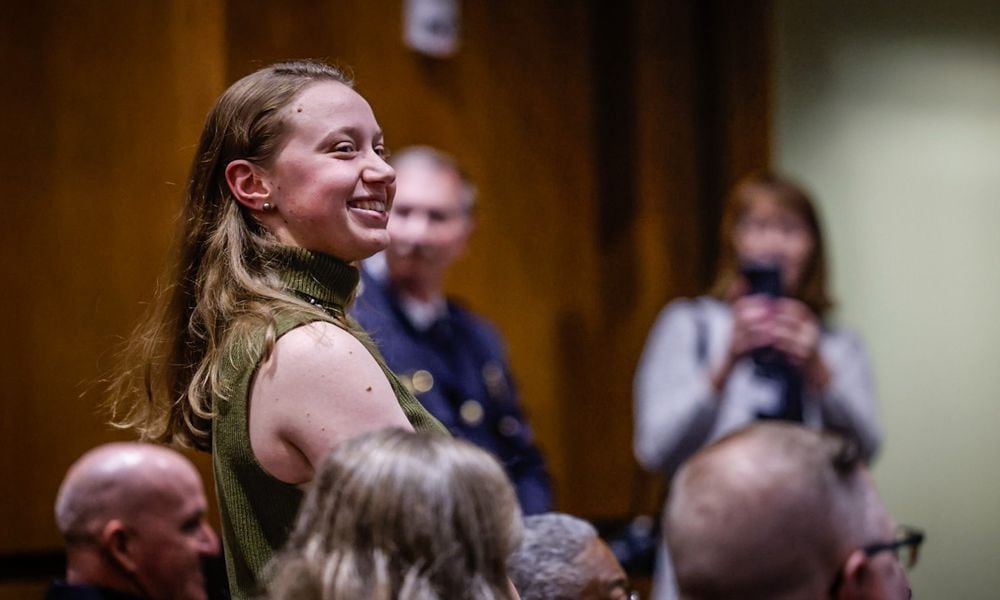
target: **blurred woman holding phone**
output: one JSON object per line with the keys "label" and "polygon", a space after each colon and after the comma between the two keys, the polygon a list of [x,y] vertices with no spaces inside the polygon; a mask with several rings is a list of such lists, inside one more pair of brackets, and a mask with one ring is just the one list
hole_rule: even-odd
{"label": "blurred woman holding phone", "polygon": [[722,245],[717,279],[708,294],[699,298],[675,300],[661,312],[648,338],[635,380],[636,423],[635,452],[645,468],[668,475],[702,445],[758,418],[780,418],[845,432],[856,440],[864,457],[870,460],[878,448],[880,438],[869,363],[860,339],[851,332],[833,327],[823,320],[832,305],[827,288],[826,253],[816,208],[806,192],[791,181],[775,175],[764,174],[745,177],[730,191],[724,211],[720,239]]}
{"label": "blurred woman holding phone", "polygon": [[[832,306],[827,287],[826,253],[817,210],[806,192],[794,183],[773,173],[744,177],[730,192],[724,210],[720,236],[721,250],[716,280],[708,294],[698,298],[673,300],[659,315],[649,335],[635,378],[635,455],[645,469],[670,477],[681,463],[705,444],[758,419],[780,419],[798,422],[810,427],[836,430],[854,439],[863,458],[869,462],[879,447],[880,440],[869,360],[858,336],[833,326],[824,319]],[[671,598],[669,577],[660,561],[655,598]]]}

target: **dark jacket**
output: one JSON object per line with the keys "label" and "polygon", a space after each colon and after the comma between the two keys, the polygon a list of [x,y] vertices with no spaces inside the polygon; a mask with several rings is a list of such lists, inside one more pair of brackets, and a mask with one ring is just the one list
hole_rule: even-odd
{"label": "dark jacket", "polygon": [[55,581],[49,589],[46,595],[46,600],[144,600],[140,597],[110,589],[92,586],[68,584],[62,581]]}
{"label": "dark jacket", "polygon": [[362,292],[351,311],[353,315],[371,335],[389,366],[414,393],[423,406],[457,437],[465,439],[490,452],[504,465],[515,487],[524,514],[535,514],[552,510],[552,496],[550,482],[541,453],[535,445],[531,430],[521,410],[500,336],[489,323],[449,299],[446,316],[426,331],[420,331],[409,321],[389,283],[377,280],[362,270]]}

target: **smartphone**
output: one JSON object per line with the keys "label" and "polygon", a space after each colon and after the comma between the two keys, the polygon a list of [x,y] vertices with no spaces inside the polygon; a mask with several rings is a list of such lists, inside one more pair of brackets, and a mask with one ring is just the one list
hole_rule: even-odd
{"label": "smartphone", "polygon": [[[747,282],[748,288],[747,295],[764,295],[768,297],[775,298],[782,296],[781,271],[777,264],[757,263],[753,264],[745,264],[741,269],[741,273]],[[765,377],[773,377],[788,367],[784,356],[779,351],[772,347],[760,347],[752,350],[751,355],[758,375]]]}
{"label": "smartphone", "polygon": [[779,266],[775,264],[768,264],[756,263],[754,264],[746,264],[741,269],[741,273],[747,282],[748,286],[748,295],[753,295],[762,294],[771,297],[779,297],[783,295],[781,277],[781,271]]}

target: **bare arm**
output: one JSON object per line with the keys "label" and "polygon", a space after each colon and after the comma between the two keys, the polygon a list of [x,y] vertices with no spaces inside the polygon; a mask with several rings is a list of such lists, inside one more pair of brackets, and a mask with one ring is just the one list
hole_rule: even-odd
{"label": "bare arm", "polygon": [[365,432],[388,427],[412,428],[400,408],[387,378],[366,348],[350,333],[330,323],[317,321],[292,330],[278,339],[269,358],[261,364],[256,374],[250,394],[249,425],[251,445],[255,456],[265,471],[282,481],[298,484],[310,481],[317,466],[337,444]]}

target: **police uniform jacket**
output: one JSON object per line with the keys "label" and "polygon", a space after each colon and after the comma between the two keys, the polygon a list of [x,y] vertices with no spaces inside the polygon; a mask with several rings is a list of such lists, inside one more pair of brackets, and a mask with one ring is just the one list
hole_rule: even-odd
{"label": "police uniform jacket", "polygon": [[412,391],[425,408],[457,437],[465,439],[490,452],[500,460],[513,481],[524,514],[535,514],[551,510],[552,504],[550,480],[541,454],[533,441],[531,430],[521,410],[501,338],[491,325],[451,300],[447,301],[445,314],[426,329],[417,328],[407,316],[387,277],[376,277],[366,269],[362,271],[362,290],[352,310],[353,315],[373,338],[389,366]]}

